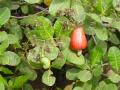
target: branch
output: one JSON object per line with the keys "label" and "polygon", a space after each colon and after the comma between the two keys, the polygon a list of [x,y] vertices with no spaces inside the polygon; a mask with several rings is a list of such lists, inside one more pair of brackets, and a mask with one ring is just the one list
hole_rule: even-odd
{"label": "branch", "polygon": [[47,14],[49,14],[48,8],[44,8],[40,6],[36,5],[37,6],[33,6],[41,11],[34,14],[30,14],[26,16],[15,16],[13,15],[11,16],[12,18],[21,19],[28,17],[30,15],[40,15],[38,14],[42,13],[42,11],[46,13]]}

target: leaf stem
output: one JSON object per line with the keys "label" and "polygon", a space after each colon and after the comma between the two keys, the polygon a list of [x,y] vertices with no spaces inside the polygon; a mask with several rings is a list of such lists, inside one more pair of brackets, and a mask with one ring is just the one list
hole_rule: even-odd
{"label": "leaf stem", "polygon": [[96,46],[97,44],[97,42],[93,34],[92,37],[95,43]]}

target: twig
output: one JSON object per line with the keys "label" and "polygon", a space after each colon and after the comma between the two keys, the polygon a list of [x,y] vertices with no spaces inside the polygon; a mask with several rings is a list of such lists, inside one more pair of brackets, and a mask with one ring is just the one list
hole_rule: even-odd
{"label": "twig", "polygon": [[36,5],[34,7],[40,10],[45,12],[45,13],[49,14],[48,8],[44,8],[40,6]]}
{"label": "twig", "polygon": [[92,37],[94,41],[95,45],[97,45],[97,42],[93,34]]}
{"label": "twig", "polygon": [[12,18],[21,19],[28,17],[30,15],[40,15],[38,14],[42,13],[42,11],[46,13],[47,15],[49,12],[47,8],[43,8],[43,7],[36,5],[38,6],[33,6],[36,8],[40,10],[41,10],[41,11],[34,14],[30,14],[26,16],[15,16],[13,15],[11,16]]}
{"label": "twig", "polygon": [[15,16],[13,15],[11,16],[12,18],[21,19],[28,17],[30,15],[38,15],[42,12],[38,12],[34,14],[30,14],[26,16]]}

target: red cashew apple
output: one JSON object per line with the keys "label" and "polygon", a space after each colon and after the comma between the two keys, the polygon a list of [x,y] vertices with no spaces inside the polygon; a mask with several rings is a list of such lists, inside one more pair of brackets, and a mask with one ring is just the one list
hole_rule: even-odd
{"label": "red cashew apple", "polygon": [[71,34],[70,39],[70,48],[73,50],[79,51],[86,48],[87,46],[87,40],[85,35],[83,26],[79,26],[81,27],[74,28],[74,29]]}

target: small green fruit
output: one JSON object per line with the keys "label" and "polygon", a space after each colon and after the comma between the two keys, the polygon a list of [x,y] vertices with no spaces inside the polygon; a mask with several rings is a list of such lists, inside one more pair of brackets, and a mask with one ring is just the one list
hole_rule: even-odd
{"label": "small green fruit", "polygon": [[43,57],[42,59],[41,57],[41,63],[43,64],[43,68],[46,69],[48,69],[50,66],[50,61],[47,57]]}

